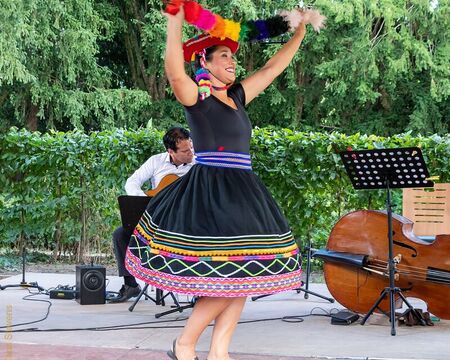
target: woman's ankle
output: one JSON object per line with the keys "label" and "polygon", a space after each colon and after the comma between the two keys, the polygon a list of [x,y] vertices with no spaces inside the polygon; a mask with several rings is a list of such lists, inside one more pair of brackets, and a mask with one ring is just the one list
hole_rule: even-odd
{"label": "woman's ankle", "polygon": [[196,358],[195,348],[195,344],[191,343],[193,342],[186,341],[181,337],[176,339],[175,348],[175,354],[178,359],[192,359]]}
{"label": "woman's ankle", "polygon": [[207,359],[208,360],[232,360],[232,359],[227,352],[223,353],[224,352],[219,353],[210,351],[208,354]]}
{"label": "woman's ankle", "polygon": [[191,339],[181,336],[179,336],[176,340],[177,345],[178,345],[181,347],[194,349],[196,345],[196,343]]}

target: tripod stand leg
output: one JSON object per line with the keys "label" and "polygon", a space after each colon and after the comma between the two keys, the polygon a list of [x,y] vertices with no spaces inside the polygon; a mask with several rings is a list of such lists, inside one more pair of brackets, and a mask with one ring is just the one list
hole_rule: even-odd
{"label": "tripod stand leg", "polygon": [[158,301],[153,299],[149,296],[148,296],[146,292],[149,285],[150,284],[146,284],[142,289],[141,291],[136,298],[133,303],[129,308],[128,310],[131,312],[132,312],[140,299],[144,294],[147,297],[145,298],[149,298],[156,303]]}
{"label": "tripod stand leg", "polygon": [[395,322],[395,289],[393,292],[392,289],[389,293],[390,297],[390,313],[391,331],[391,335],[394,336],[396,335]]}
{"label": "tripod stand leg", "polygon": [[191,308],[195,305],[193,304],[188,304],[188,305],[176,307],[176,308],[161,313],[155,314],[155,318],[159,318],[166,315],[177,312],[183,312],[183,310],[190,308]]}
{"label": "tripod stand leg", "polygon": [[390,307],[389,314],[383,313],[388,316],[390,320],[391,326],[391,335],[394,336],[396,335],[395,322],[396,321],[395,316],[395,294],[398,293],[408,306],[409,304],[404,297],[400,292],[399,288],[390,289],[392,288],[385,288],[378,299],[369,311],[363,318],[360,325],[364,325],[367,320],[385,297],[389,292],[389,299]]}
{"label": "tripod stand leg", "polygon": [[[304,298],[307,299],[309,298],[309,281],[311,266],[310,261],[311,263],[311,248],[309,244],[307,251],[307,260],[306,279],[306,285],[304,293]],[[319,295],[318,295],[316,296],[323,297]],[[298,290],[297,290],[298,292],[300,291]]]}
{"label": "tripod stand leg", "polygon": [[367,320],[385,297],[389,288],[385,288],[375,303],[364,317],[362,318],[361,325],[364,325]]}
{"label": "tripod stand leg", "polygon": [[[161,313],[155,314],[155,318],[159,318],[163,316],[177,312],[182,312],[186,309],[195,307],[196,297],[193,297],[189,304],[188,305],[180,306],[178,300],[174,303],[176,304],[175,308],[172,309]],[[173,298],[174,298],[173,294],[171,293]]]}
{"label": "tripod stand leg", "polygon": [[169,292],[169,293],[172,298],[172,300],[173,300],[176,307],[180,307],[179,301],[178,300],[175,295],[171,292]]}
{"label": "tripod stand leg", "polygon": [[400,291],[398,291],[398,293],[401,298],[405,303],[422,326],[425,326],[426,324],[425,320],[421,317],[417,311],[411,305]]}
{"label": "tripod stand leg", "polygon": [[3,290],[7,288],[14,287],[31,288],[35,288],[39,290],[39,292],[45,292],[47,291],[36,283],[38,282],[34,282],[28,283],[25,279],[25,272],[26,254],[26,250],[24,245],[22,248],[22,280],[19,284],[15,284],[0,286],[0,290]]}
{"label": "tripod stand leg", "polygon": [[255,301],[261,298],[267,297],[273,295],[271,294],[267,294],[263,295],[255,296],[251,297],[252,302],[253,301]]}
{"label": "tripod stand leg", "polygon": [[152,301],[157,305],[165,306],[165,298],[170,295],[175,303],[176,309],[163,313],[155,315],[157,318],[164,315],[174,312],[179,311],[181,312],[184,308],[190,307],[191,306],[181,307],[178,301],[172,292],[168,292],[165,296],[163,293],[163,290],[156,288],[156,297],[155,299],[148,295],[147,290],[150,284],[145,284],[141,291],[136,298],[133,303],[128,310],[132,312],[142,296]]}
{"label": "tripod stand leg", "polygon": [[26,283],[21,282],[20,284],[8,285],[0,286],[0,290],[4,290],[4,289],[12,287],[27,288],[35,288],[39,290],[41,292],[45,292],[47,291],[36,283],[30,283],[24,282]]}
{"label": "tripod stand leg", "polygon": [[331,303],[334,303],[335,301],[333,298],[327,297],[323,295],[319,294],[309,290],[301,288],[297,289],[297,291],[298,292],[299,292],[303,291],[305,294],[304,298],[307,299],[308,299],[308,296],[306,295],[310,294],[317,297],[321,298]]}

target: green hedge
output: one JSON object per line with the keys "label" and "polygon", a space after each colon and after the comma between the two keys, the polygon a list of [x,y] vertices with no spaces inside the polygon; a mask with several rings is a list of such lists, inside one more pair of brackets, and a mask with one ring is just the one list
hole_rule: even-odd
{"label": "green hedge", "polygon": [[[63,253],[81,259],[84,254],[111,252],[111,233],[120,223],[116,197],[122,193],[126,178],[151,155],[163,151],[161,131],[144,129],[138,131],[116,130],[87,134],[77,131],[64,133],[54,132],[43,134],[14,129],[0,136],[0,179],[1,183],[0,208],[2,219],[0,226],[0,247],[18,249],[25,241],[29,249],[53,250],[55,258]],[[384,191],[355,191],[351,186],[337,152],[350,146],[355,149],[388,148],[418,146],[422,148],[430,173],[441,178],[438,182],[448,182],[450,178],[450,136],[414,137],[404,134],[389,138],[357,134],[349,136],[338,133],[307,133],[265,128],[254,130],[252,145],[254,170],[263,180],[279,203],[287,217],[299,243],[303,244],[310,239],[316,247],[323,246],[334,223],[344,214],[351,210],[365,208],[384,209],[385,197]],[[401,190],[394,190],[395,212],[401,213]]]}

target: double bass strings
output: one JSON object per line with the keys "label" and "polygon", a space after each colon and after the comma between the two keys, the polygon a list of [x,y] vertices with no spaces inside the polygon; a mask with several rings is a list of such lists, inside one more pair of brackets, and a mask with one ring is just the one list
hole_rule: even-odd
{"label": "double bass strings", "polygon": [[[450,284],[450,272],[443,270],[436,269],[432,268],[426,269],[418,267],[407,265],[402,265],[400,264],[396,266],[397,271],[400,275],[404,275],[409,276],[414,279],[434,282],[439,283]],[[375,259],[372,263],[368,264],[368,267],[383,272],[387,275],[388,267],[387,269],[388,262],[386,261]]]}

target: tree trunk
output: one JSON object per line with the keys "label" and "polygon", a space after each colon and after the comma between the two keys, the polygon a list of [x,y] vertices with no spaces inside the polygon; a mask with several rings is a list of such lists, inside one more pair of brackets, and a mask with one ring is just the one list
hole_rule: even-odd
{"label": "tree trunk", "polygon": [[166,95],[167,79],[167,77],[166,76],[162,76],[164,77],[159,78],[157,83],[157,87],[158,99],[165,99]]}
{"label": "tree trunk", "polygon": [[10,94],[6,91],[4,91],[0,93],[0,107],[2,107],[3,103],[6,101],[9,95]]}
{"label": "tree trunk", "polygon": [[[121,11],[124,20],[127,25],[127,31],[125,35],[125,42],[126,50],[132,76],[135,86],[141,89],[146,90],[149,95],[152,96],[152,84],[146,72],[146,66],[144,60],[143,52],[141,46],[141,39],[142,29],[139,23],[144,21],[144,17],[139,13],[139,5],[133,0],[130,6],[126,2],[122,2]],[[135,25],[133,20],[137,20]]]}
{"label": "tree trunk", "polygon": [[[297,96],[295,101],[296,101],[296,110],[297,115],[295,119],[291,122],[291,125],[294,129],[299,127],[303,112],[304,102],[304,95],[300,96]],[[305,81],[304,75],[303,73],[300,65],[298,65],[297,68],[297,84],[300,90],[304,87]]]}
{"label": "tree trunk", "polygon": [[82,189],[81,194],[80,204],[81,208],[81,232],[79,245],[78,250],[78,256],[77,260],[79,263],[83,259],[85,251],[86,243],[86,211],[85,204],[84,185],[84,181],[83,177],[80,177],[80,188]]}
{"label": "tree trunk", "polygon": [[31,104],[31,99],[27,107],[26,118],[26,128],[31,131],[36,131],[38,127],[38,123],[37,114],[39,110],[38,106],[32,103]]}
{"label": "tree trunk", "polygon": [[[53,239],[54,246],[53,255],[53,260],[57,260],[58,258],[60,246],[61,237],[62,233],[61,229],[62,217],[62,213],[61,209],[58,209],[57,211],[55,225],[55,229]],[[57,198],[61,198],[61,187],[62,186],[58,185],[57,190]]]}

